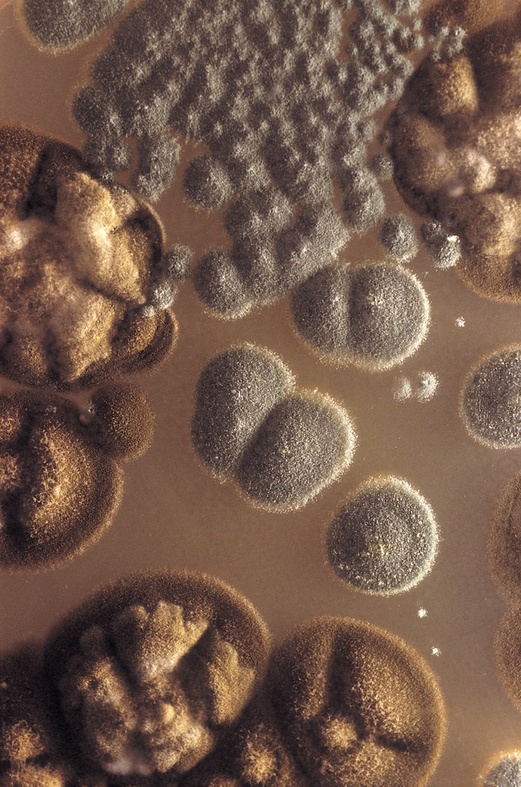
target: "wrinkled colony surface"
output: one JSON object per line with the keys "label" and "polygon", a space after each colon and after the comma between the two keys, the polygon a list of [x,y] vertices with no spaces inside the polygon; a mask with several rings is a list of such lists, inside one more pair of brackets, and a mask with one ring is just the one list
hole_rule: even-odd
{"label": "wrinkled colony surface", "polygon": [[371,625],[338,618],[324,618],[304,624],[276,650],[269,678],[272,702],[284,736],[313,787],[400,787],[426,784],[435,767],[440,753],[445,731],[444,711],[441,696],[429,667],[413,649],[400,639]]}
{"label": "wrinkled colony surface", "polygon": [[45,655],[48,675],[67,725],[69,752],[78,750],[86,769],[118,777],[150,777],[168,773],[172,779],[189,770],[215,747],[227,727],[235,722],[257,687],[263,672],[268,646],[267,631],[257,612],[243,597],[219,581],[206,576],[186,573],[164,572],[128,577],[104,589],[64,619],[47,642]]}
{"label": "wrinkled colony surface", "polygon": [[57,397],[42,394],[21,392],[0,396],[0,566],[10,569],[36,570],[53,567],[76,555],[97,540],[110,523],[120,501],[123,483],[123,475],[118,460],[138,455],[148,447],[153,433],[153,416],[144,395],[136,389],[126,386],[114,386],[96,392],[87,411],[82,414],[75,405]]}
{"label": "wrinkled colony surface", "polygon": [[198,455],[214,474],[221,478],[234,478],[241,490],[257,505],[275,510],[287,510],[300,508],[348,467],[355,445],[355,434],[347,412],[329,398],[317,392],[299,391],[296,387],[293,375],[277,355],[270,351],[252,344],[244,344],[219,354],[203,369],[197,385],[192,426],[192,440]]}
{"label": "wrinkled colony surface", "polygon": [[516,751],[503,754],[492,763],[482,777],[480,783],[484,787],[521,787],[521,753]]}
{"label": "wrinkled colony surface", "polygon": [[482,360],[468,375],[461,394],[460,410],[467,429],[475,440],[495,448],[515,448],[521,446],[521,400],[520,396],[521,376],[521,348],[516,345],[494,353]]}
{"label": "wrinkled colony surface", "polygon": [[[520,129],[521,17],[518,13],[510,19],[495,23],[461,40],[449,50],[436,50],[426,58],[409,82],[390,124],[396,184],[405,200],[421,214],[431,218],[424,231],[425,240],[442,266],[457,261],[457,245],[461,243],[462,256],[457,267],[461,276],[478,293],[494,299],[513,301],[521,300],[520,245],[521,191]],[[436,28],[451,16],[447,3],[432,15],[431,25]],[[486,14],[486,4],[479,4],[479,10]]]}
{"label": "wrinkled colony surface", "polygon": [[309,279],[294,292],[292,300],[292,313],[298,331],[313,348],[319,351],[320,357],[341,364],[351,363],[372,371],[387,369],[398,364],[417,350],[428,330],[430,310],[426,293],[416,276],[399,266],[381,262],[362,265],[352,268],[346,265],[325,268]]}
{"label": "wrinkled colony surface", "polygon": [[0,127],[0,236],[2,240],[0,250],[0,373],[26,384],[72,389],[91,386],[106,378],[156,365],[166,354],[174,341],[175,323],[168,309],[174,291],[160,301],[169,285],[161,266],[163,238],[160,223],[150,209],[121,186],[109,185],[95,178],[74,148],[28,129],[6,125]]}
{"label": "wrinkled colony surface", "polygon": [[[204,143],[206,150],[188,166],[183,176],[186,197],[207,210],[226,204],[225,225],[231,237],[231,248],[213,249],[196,262],[195,289],[208,307],[223,316],[234,317],[281,295],[335,259],[351,232],[364,232],[378,222],[385,212],[384,197],[367,159],[366,144],[377,133],[374,124],[365,122],[390,100],[398,98],[413,67],[409,56],[424,44],[418,25],[407,16],[418,11],[418,3],[323,1],[264,0],[255,4],[234,0],[210,8],[204,0],[183,0],[174,5],[172,0],[144,0],[124,16],[107,47],[92,64],[89,84],[79,90],[73,102],[73,114],[88,138],[84,153],[98,167],[111,171],[132,167],[136,190],[156,199],[171,181],[179,158],[179,142],[187,137]],[[58,31],[64,46],[87,36],[104,22],[104,15],[92,1],[94,13],[88,24],[78,2],[58,10]],[[396,216],[382,234],[385,247],[400,260],[414,255],[416,241],[411,227]],[[56,46],[48,26],[48,11],[26,1],[26,17],[31,9],[31,30],[51,47]],[[139,143],[139,161],[131,163],[128,142],[135,137]],[[341,194],[339,212],[330,205],[335,189]],[[389,167],[376,161],[374,170],[389,176]],[[107,5],[106,15],[115,11],[114,3]]]}
{"label": "wrinkled colony surface", "polygon": [[369,593],[387,595],[406,591],[418,583],[432,568],[437,551],[438,533],[433,511],[423,497],[404,480],[389,476],[370,479],[352,493],[334,519],[329,529],[327,539],[327,550],[329,563],[340,578],[357,589]]}

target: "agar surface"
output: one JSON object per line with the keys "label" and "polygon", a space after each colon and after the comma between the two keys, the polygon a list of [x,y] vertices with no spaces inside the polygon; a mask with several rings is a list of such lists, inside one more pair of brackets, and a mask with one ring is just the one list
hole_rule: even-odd
{"label": "agar surface", "polygon": [[462,27],[452,29],[462,32],[461,40],[451,48],[439,49],[428,55],[410,80],[389,124],[396,185],[404,198],[416,211],[432,219],[423,228],[423,236],[440,268],[456,264],[460,276],[479,294],[499,300],[521,301],[520,259],[521,169],[519,157],[519,100],[521,61],[521,18],[519,14],[482,28],[488,13],[493,21],[496,11],[494,3],[462,3],[443,3],[433,10],[430,22],[433,31],[452,25],[459,13],[467,30],[477,30],[466,38]]}
{"label": "agar surface", "polygon": [[19,126],[0,125],[0,145],[4,153],[0,166],[0,235],[1,239],[0,310],[2,329],[0,340],[0,373],[26,384],[71,390],[93,386],[104,379],[154,366],[169,352],[175,337],[175,323],[166,303],[155,309],[161,287],[169,286],[162,271],[163,233],[159,220],[143,202],[118,185],[101,182],[90,173],[88,167],[73,147]]}
{"label": "agar surface", "polygon": [[445,714],[437,683],[422,658],[402,640],[374,626],[342,618],[318,618],[301,626],[276,649],[268,665],[269,635],[256,610],[232,588],[206,575],[164,571],[127,577],[102,589],[62,620],[46,640],[43,667],[37,646],[0,657],[0,782],[7,787],[62,787],[66,785],[196,787],[255,785],[259,787],[367,787],[424,785],[436,764],[445,732]]}
{"label": "agar surface", "polygon": [[353,364],[372,371],[384,370],[399,364],[416,351],[427,334],[430,317],[429,301],[424,289],[416,276],[399,266],[379,262],[352,267],[345,265],[323,269],[309,279],[294,292],[292,300],[293,319],[299,332],[310,346],[317,350],[321,358],[339,364]]}
{"label": "agar surface", "polygon": [[192,424],[192,441],[199,456],[212,472],[222,479],[233,478],[249,499],[257,505],[273,510],[292,510],[300,508],[345,470],[351,461],[356,439],[354,429],[346,411],[329,398],[317,392],[299,391],[289,370],[275,353],[252,344],[246,344],[226,351],[210,361],[201,374],[197,386]]}
{"label": "agar surface", "polygon": [[147,448],[153,433],[153,417],[145,397],[130,386],[116,386],[98,391],[94,396],[86,420],[73,404],[55,396],[24,392],[0,396],[0,566],[13,570],[37,570],[56,566],[78,554],[97,540],[109,525],[120,502],[123,483],[123,477],[118,460],[136,456]]}
{"label": "agar surface", "polygon": [[384,476],[370,479],[352,493],[330,525],[327,538],[327,550],[329,563],[339,578],[358,590],[372,594],[389,595],[406,591],[418,584],[433,567],[438,545],[438,531],[433,511],[423,497],[405,481],[391,476]]}

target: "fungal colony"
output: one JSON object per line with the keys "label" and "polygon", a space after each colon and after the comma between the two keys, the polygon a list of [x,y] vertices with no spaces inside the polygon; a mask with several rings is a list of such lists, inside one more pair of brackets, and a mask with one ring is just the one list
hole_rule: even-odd
{"label": "fungal colony", "polygon": [[[143,392],[119,378],[159,366],[176,343],[177,327],[171,308],[181,282],[188,280],[210,317],[235,319],[287,295],[293,331],[318,362],[383,375],[412,357],[426,339],[432,321],[429,297],[420,276],[407,268],[425,244],[438,269],[454,268],[475,293],[494,299],[520,302],[521,165],[519,161],[521,13],[497,21],[502,2],[442,0],[425,10],[419,0],[236,0],[210,5],[202,0],[18,0],[19,19],[31,40],[45,53],[66,53],[107,28],[71,110],[86,139],[83,152],[23,125],[0,125],[0,373],[24,388],[0,395],[0,567],[10,570],[51,569],[80,553],[107,529],[122,498],[122,461],[137,457],[151,444],[154,418]],[[273,648],[261,616],[236,590],[202,573],[165,572],[129,576],[102,589],[59,623],[43,645],[24,645],[0,657],[0,783],[6,787],[241,787],[417,787],[428,783],[438,762],[446,728],[441,692],[430,669],[411,645],[370,624],[333,616],[308,620]],[[209,358],[195,385],[190,433],[194,454],[217,480],[234,482],[246,505],[288,515],[310,503],[334,481],[345,488],[359,438],[345,404],[322,390],[301,388],[285,362],[269,348],[244,340]],[[347,490],[324,538],[327,563],[346,589],[382,597],[407,592],[432,572],[441,533],[431,505],[407,480],[386,473]],[[471,439],[489,448],[508,449],[521,446],[521,348],[513,344],[489,354],[471,369],[463,382],[458,409]],[[499,673],[514,703],[521,709],[520,479],[516,476],[504,493],[491,522],[489,551],[493,577],[511,605],[496,641]],[[148,202],[166,196],[176,176],[192,210],[216,212],[229,239],[197,255],[181,244],[168,247],[161,218]],[[399,375],[389,398],[430,403],[439,388],[436,372]],[[482,785],[517,785],[520,757],[514,752],[489,763]],[[369,260],[350,259],[351,242],[371,230],[379,245]],[[405,201],[397,212],[386,207],[392,181]],[[201,151],[181,169],[177,166],[187,141]],[[67,397],[73,392],[91,397],[85,407]],[[136,194],[115,180],[124,172]]]}

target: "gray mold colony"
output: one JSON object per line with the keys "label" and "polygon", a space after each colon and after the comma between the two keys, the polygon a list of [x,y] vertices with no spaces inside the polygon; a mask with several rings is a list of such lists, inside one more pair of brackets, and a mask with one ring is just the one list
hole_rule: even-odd
{"label": "gray mold colony", "polygon": [[384,263],[371,263],[355,268],[343,266],[325,268],[303,284],[294,293],[292,303],[293,315],[297,328],[308,343],[328,359],[341,364],[353,363],[369,370],[383,370],[400,363],[415,351],[426,335],[429,322],[429,302],[421,284],[414,275],[398,266]]}
{"label": "gray mold colony", "polygon": [[233,477],[247,497],[261,507],[276,510],[291,510],[299,508],[341,473],[350,462],[355,443],[354,431],[346,412],[327,397],[315,392],[296,392],[293,375],[274,353],[254,345],[245,344],[226,351],[210,361],[201,374],[197,387],[195,411],[192,423],[192,440],[197,453],[212,472],[223,479]]}
{"label": "gray mold colony", "polygon": [[521,755],[518,751],[513,753],[503,755],[490,769],[482,779],[482,783],[483,787],[521,787]]}
{"label": "gray mold colony", "polygon": [[53,50],[67,49],[72,48],[83,42],[110,22],[127,4],[130,0],[44,0],[25,0],[22,12],[24,20],[31,36],[35,38],[39,46]]}
{"label": "gray mold colony", "polygon": [[[226,225],[232,239],[230,251],[213,249],[198,262],[194,281],[198,294],[209,308],[227,317],[239,317],[255,305],[279,297],[334,260],[347,239],[348,229],[364,232],[380,220],[385,210],[383,195],[367,161],[366,143],[376,129],[368,119],[391,99],[398,98],[413,67],[408,57],[424,40],[403,15],[412,12],[414,3],[394,2],[395,15],[379,2],[357,0],[352,5],[346,0],[267,0],[255,3],[233,0],[211,8],[202,0],[170,0],[144,0],[124,17],[107,48],[91,66],[92,82],[77,93],[72,111],[87,136],[86,152],[94,164],[108,171],[129,167],[128,141],[137,137],[141,153],[134,172],[135,187],[156,200],[174,175],[178,154],[177,135],[203,141],[209,151],[191,163],[183,176],[188,199],[207,210],[228,203]],[[340,188],[343,204],[342,217],[330,207],[335,184]],[[344,53],[341,46],[345,26],[349,26],[350,39]]]}
{"label": "gray mold colony", "polygon": [[420,494],[405,481],[390,476],[371,479],[354,492],[332,522],[327,539],[327,548],[329,563],[340,578],[358,590],[371,594],[390,595],[406,591],[417,584],[431,569],[437,552],[438,534],[436,522],[431,508]]}
{"label": "gray mold colony", "polygon": [[466,426],[473,438],[480,442],[495,448],[513,448],[521,446],[521,347],[513,346],[502,351],[497,352],[484,359],[468,376],[462,393],[461,404],[461,413]]}

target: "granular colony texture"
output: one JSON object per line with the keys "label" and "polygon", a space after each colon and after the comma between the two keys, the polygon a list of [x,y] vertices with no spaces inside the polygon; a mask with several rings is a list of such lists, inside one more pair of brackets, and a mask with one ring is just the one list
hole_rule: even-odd
{"label": "granular colony texture", "polygon": [[91,174],[89,167],[74,148],[21,126],[5,125],[0,127],[0,147],[3,153],[0,163],[0,313],[2,328],[0,335],[0,373],[27,385],[42,386],[48,385],[67,390],[91,387],[103,380],[156,365],[169,352],[176,334],[174,318],[168,309],[174,293],[162,269],[163,231],[159,221],[145,203],[120,186],[103,183]]}
{"label": "granular colony texture", "polygon": [[204,574],[165,571],[126,577],[102,589],[65,617],[46,639],[43,662],[39,646],[33,645],[0,656],[0,783],[8,787],[63,787],[67,784],[136,787],[204,787],[250,785],[257,787],[375,787],[425,784],[438,759],[445,730],[445,713],[438,686],[423,659],[400,639],[376,627],[343,618],[319,618],[303,625],[277,648],[268,664],[269,634],[255,609],[233,589]]}
{"label": "granular colony texture", "polygon": [[153,417],[144,394],[129,386],[114,386],[96,391],[87,414],[83,414],[72,403],[54,396],[23,392],[0,396],[0,566],[10,569],[35,570],[53,567],[71,558],[96,541],[109,525],[120,502],[124,477],[118,461],[141,454],[152,440]]}
{"label": "granular colony texture", "polygon": [[491,764],[480,782],[481,787],[521,787],[521,752],[510,752],[501,755]]}
{"label": "granular colony texture", "polygon": [[386,595],[403,592],[420,582],[431,569],[437,552],[438,534],[436,522],[431,508],[420,494],[402,479],[391,477],[378,477],[370,479],[352,493],[332,522],[327,535],[327,550],[329,562],[338,577],[358,590],[368,593]]}
{"label": "granular colony texture", "polygon": [[195,407],[192,423],[192,440],[198,455],[214,474],[223,479],[232,477],[250,500],[260,506],[275,510],[290,510],[300,508],[347,468],[351,460],[355,445],[355,434],[347,412],[326,396],[315,392],[297,391],[292,373],[272,351],[250,344],[246,344],[226,351],[210,361],[201,374],[197,385]]}
{"label": "granular colony texture", "polygon": [[420,214],[429,217],[422,233],[440,268],[456,263],[461,276],[476,292],[490,298],[516,302],[521,300],[520,236],[521,200],[520,127],[521,17],[519,13],[483,28],[486,17],[492,22],[496,9],[495,3],[443,3],[433,11],[428,21],[433,33],[443,27],[457,25],[458,8],[462,24],[473,22],[476,31],[466,37],[462,27],[452,28],[462,34],[452,47],[439,48],[430,53],[410,80],[390,124],[395,183],[406,201]]}
{"label": "granular colony texture", "polygon": [[490,523],[489,536],[489,553],[492,574],[499,587],[508,599],[514,601],[521,598],[521,476],[517,473],[506,486],[497,505]]}
{"label": "granular colony texture", "polygon": [[[285,293],[336,258],[351,233],[366,232],[384,216],[385,204],[375,171],[389,177],[389,159],[369,164],[366,147],[377,131],[371,116],[401,94],[406,79],[413,71],[412,54],[424,45],[420,24],[411,19],[419,4],[340,0],[265,0],[255,4],[234,0],[211,8],[202,0],[144,0],[123,17],[105,50],[91,64],[90,83],[79,90],[72,105],[75,117],[87,137],[84,155],[104,173],[132,168],[135,189],[156,200],[173,178],[184,138],[203,142],[206,149],[183,173],[186,197],[201,208],[213,209],[225,204],[225,226],[230,235],[231,249],[212,249],[196,262],[194,284],[206,306],[223,316],[236,317]],[[55,0],[51,5],[58,33],[49,30],[50,8],[27,1],[24,13],[33,35],[52,48],[77,42],[105,23],[119,5],[88,3],[89,13],[77,2],[68,3],[67,9]],[[412,225],[404,215],[389,218],[381,231],[385,248],[400,261],[415,254],[416,241]],[[138,162],[132,161],[128,141],[138,139]],[[331,204],[336,189],[339,194],[340,211]]]}
{"label": "granular colony texture", "polygon": [[467,429],[475,440],[495,448],[515,448],[521,446],[521,399],[519,394],[521,382],[521,347],[512,346],[484,358],[468,375],[461,394],[460,410]]}
{"label": "granular colony texture", "polygon": [[383,370],[398,364],[415,352],[425,337],[428,329],[430,312],[427,296],[418,279],[413,274],[399,266],[380,262],[362,265],[352,268],[345,265],[325,268],[309,279],[294,292],[292,299],[292,311],[296,327],[308,343],[324,358],[340,364],[353,364],[369,370]]}

